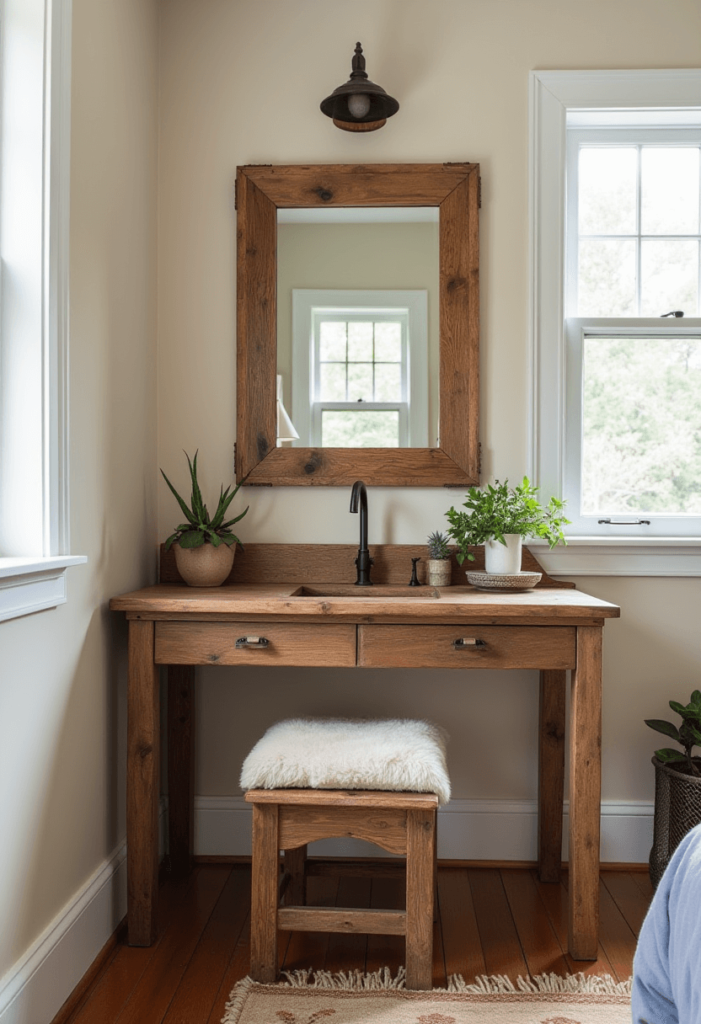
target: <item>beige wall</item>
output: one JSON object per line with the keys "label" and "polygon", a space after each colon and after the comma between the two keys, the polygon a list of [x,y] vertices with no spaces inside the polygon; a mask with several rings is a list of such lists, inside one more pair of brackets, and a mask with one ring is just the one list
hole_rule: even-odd
{"label": "beige wall", "polygon": [[[159,463],[185,484],[183,450],[199,448],[208,492],[231,478],[235,414],[235,223],[231,197],[236,165],[252,163],[432,162],[469,160],[481,163],[482,436],[485,476],[519,478],[527,467],[528,399],[528,70],[691,67],[698,64],[701,12],[698,0],[590,0],[580,3],[557,0],[306,0],[302,4],[281,0],[170,0],[162,5],[161,62],[159,300]],[[452,734],[450,761],[455,797],[532,797],[535,792],[536,677],[533,673],[322,672],[206,669],[201,673],[198,778],[199,794],[236,794],[239,762],[270,721],[296,713],[423,714],[447,726]],[[578,586],[622,605],[623,618],[606,626],[603,798],[623,801],[652,799],[650,755],[656,741],[641,719],[663,714],[668,696],[684,696],[699,680],[701,653],[694,640],[701,579],[578,579]],[[240,525],[243,541],[354,542],[358,532],[345,489],[250,489],[251,512]],[[401,110],[380,132],[362,136],[339,131],[318,110],[320,100],[345,79],[356,39],[365,46],[369,75],[400,100]],[[442,515],[459,491],[374,488],[370,496],[370,542],[418,542],[445,523]],[[162,538],[178,520],[172,498],[159,487],[159,527]]]}
{"label": "beige wall", "polygon": [[292,394],[292,289],[425,290],[428,294],[428,407],[429,445],[436,446],[438,417],[439,245],[438,221],[426,223],[338,224],[282,224],[278,226],[277,250],[278,266],[277,292],[278,306],[278,327],[277,370],[283,376],[285,405],[293,420],[295,416],[294,400],[290,401]]}
{"label": "beige wall", "polygon": [[[68,603],[59,608],[0,624],[0,922],[0,977],[124,839],[124,787],[126,630],[106,609],[109,597],[154,579],[156,456],[156,291],[155,287],[157,36],[157,5],[149,0],[74,0],[72,111],[70,411],[71,518],[72,552],[88,555],[89,563],[68,570]],[[77,980],[56,979],[54,993]]]}

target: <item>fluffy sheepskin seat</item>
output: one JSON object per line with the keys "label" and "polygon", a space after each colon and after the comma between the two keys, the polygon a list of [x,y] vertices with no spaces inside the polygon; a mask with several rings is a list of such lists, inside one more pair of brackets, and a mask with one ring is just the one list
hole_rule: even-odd
{"label": "fluffy sheepskin seat", "polygon": [[252,749],[243,765],[240,781],[243,790],[294,788],[405,791],[436,794],[441,805],[450,800],[450,782],[446,767],[445,734],[431,723],[413,720],[292,719],[280,722],[270,728]]}

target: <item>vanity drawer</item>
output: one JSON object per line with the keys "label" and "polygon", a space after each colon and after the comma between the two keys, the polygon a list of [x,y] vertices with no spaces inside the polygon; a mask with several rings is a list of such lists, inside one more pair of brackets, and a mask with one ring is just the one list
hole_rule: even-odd
{"label": "vanity drawer", "polygon": [[473,668],[519,668],[566,669],[575,667],[575,627],[452,625],[360,625],[358,641],[358,665],[365,667]]}
{"label": "vanity drawer", "polygon": [[[155,663],[162,664],[269,665],[290,666],[354,666],[356,662],[356,627],[352,624],[309,624],[250,622],[178,622],[158,621],[155,627]],[[249,638],[248,646],[237,646],[237,641]],[[252,643],[255,639],[268,641],[258,646]]]}

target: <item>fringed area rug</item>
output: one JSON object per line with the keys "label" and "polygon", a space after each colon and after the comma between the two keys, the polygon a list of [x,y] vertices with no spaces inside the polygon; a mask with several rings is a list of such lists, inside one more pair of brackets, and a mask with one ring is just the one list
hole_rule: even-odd
{"label": "fringed area rug", "polygon": [[586,976],[582,974],[563,978],[553,974],[526,979],[519,977],[515,985],[505,976],[480,977],[476,984],[466,984],[461,976],[451,976],[448,988],[422,992],[405,990],[403,968],[394,979],[387,968],[370,975],[297,972],[285,975],[288,980],[279,984],[258,984],[247,977],[233,989],[222,1024],[630,1024],[630,982],[617,982],[609,976]]}

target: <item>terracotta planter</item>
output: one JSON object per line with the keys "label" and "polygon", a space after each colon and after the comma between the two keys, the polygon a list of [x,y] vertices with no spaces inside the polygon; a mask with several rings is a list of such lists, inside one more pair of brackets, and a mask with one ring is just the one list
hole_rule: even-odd
{"label": "terracotta planter", "polygon": [[229,546],[224,543],[215,548],[211,543],[206,542],[198,548],[182,548],[177,542],[173,545],[177,568],[184,581],[189,585],[195,587],[218,587],[228,578],[233,566],[236,544]]}
{"label": "terracotta planter", "polygon": [[451,559],[427,559],[427,582],[429,586],[443,587],[451,584],[452,570]]}
{"label": "terracotta planter", "polygon": [[654,756],[652,762],[655,768],[655,796],[653,845],[649,856],[649,872],[652,885],[656,887],[678,844],[693,827],[701,822],[701,778],[680,771],[671,765],[664,764]]}
{"label": "terracotta planter", "polygon": [[485,572],[494,573],[501,575],[509,575],[521,572],[522,546],[522,537],[518,534],[504,534],[506,546],[495,540],[489,540],[485,542]]}

